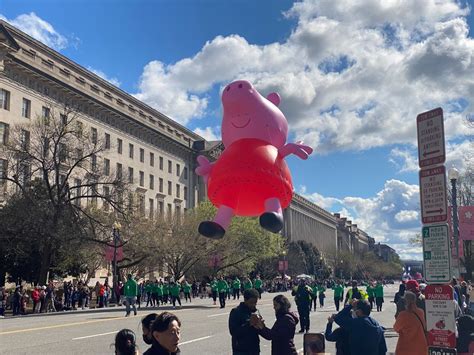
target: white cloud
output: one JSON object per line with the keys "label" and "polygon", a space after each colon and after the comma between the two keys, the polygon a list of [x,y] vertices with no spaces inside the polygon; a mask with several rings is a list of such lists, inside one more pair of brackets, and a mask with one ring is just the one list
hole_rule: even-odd
{"label": "white cloud", "polygon": [[91,67],[87,67],[87,69],[103,79],[118,87],[120,87],[121,83],[118,79],[119,78],[112,77],[108,77],[103,71],[95,69]]}
{"label": "white cloud", "polygon": [[220,140],[220,127],[216,126],[218,127],[212,127],[200,128],[198,127],[194,129],[194,133],[198,134],[199,135],[205,139],[209,141],[215,141]]}
{"label": "white cloud", "polygon": [[297,192],[301,195],[314,203],[320,207],[324,209],[328,209],[332,207],[332,206],[342,202],[339,199],[330,197],[325,197],[318,193],[308,193],[307,190],[306,186],[302,185]]}
{"label": "white cloud", "polygon": [[409,222],[418,220],[419,213],[417,212],[419,211],[411,211],[403,210],[395,214],[395,220],[400,223]]}
{"label": "white cloud", "polygon": [[[460,124],[465,113],[473,111],[474,84],[471,74],[474,70],[474,40],[468,36],[467,14],[470,10],[453,0],[397,1],[306,0],[294,4],[286,14],[297,19],[297,25],[285,41],[256,46],[239,35],[218,36],[210,40],[193,56],[170,64],[154,61],[147,64],[140,79],[137,97],[183,123],[203,116],[207,111],[210,89],[238,78],[248,79],[264,94],[277,90],[282,96],[281,107],[288,119],[294,134],[313,146],[319,154],[340,150],[361,150],[392,144],[416,144],[416,114],[438,106],[446,107],[445,129],[448,140],[468,135],[468,128]],[[462,98],[468,103],[459,109],[450,104]],[[414,168],[411,160],[400,168],[410,171]],[[404,159],[403,151],[394,151],[394,158]]]}
{"label": "white cloud", "polygon": [[26,14],[22,14],[14,19],[8,19],[4,16],[0,14],[0,18],[5,20],[29,35],[48,46],[56,50],[60,50],[66,48],[68,45],[68,39],[64,36],[56,31],[50,23],[40,18],[33,12]]}
{"label": "white cloud", "polygon": [[417,154],[416,156],[412,150],[404,149],[397,148],[391,149],[389,161],[394,164],[398,168],[400,173],[403,172],[416,172],[419,170],[418,159]]}

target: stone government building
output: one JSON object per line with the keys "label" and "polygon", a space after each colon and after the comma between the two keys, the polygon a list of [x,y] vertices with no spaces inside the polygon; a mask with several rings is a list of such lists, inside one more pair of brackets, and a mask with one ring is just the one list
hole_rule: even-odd
{"label": "stone government building", "polygon": [[[105,173],[123,174],[133,186],[141,210],[148,215],[181,213],[195,206],[207,197],[203,181],[194,173],[197,155],[204,154],[215,160],[223,149],[221,142],[208,142],[198,135],[69,59],[0,19],[0,144],[4,144],[10,126],[26,122],[37,116],[49,116],[49,104],[60,106],[64,102],[74,102],[79,109],[79,119],[92,134],[105,141],[107,150],[100,159]],[[282,234],[291,241],[304,240],[317,246],[325,256],[337,255],[338,250],[346,250],[359,255],[374,249],[375,241],[354,224],[337,214],[333,215],[305,198],[295,193],[292,203],[285,211],[285,226]],[[6,161],[0,158],[0,171],[5,168]]]}

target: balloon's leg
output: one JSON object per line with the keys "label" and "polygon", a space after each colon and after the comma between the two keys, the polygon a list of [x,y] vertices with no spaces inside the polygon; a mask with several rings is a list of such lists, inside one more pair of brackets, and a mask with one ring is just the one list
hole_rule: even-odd
{"label": "balloon's leg", "polygon": [[230,224],[234,213],[232,208],[223,205],[219,207],[219,208],[215,217],[213,221],[205,221],[201,222],[198,229],[200,234],[209,238],[216,239],[221,239],[224,235],[226,230]]}
{"label": "balloon's leg", "polygon": [[266,212],[261,215],[259,219],[260,225],[265,229],[271,232],[276,233],[282,230],[283,226],[283,215],[281,206],[280,202],[278,198],[271,198],[266,200],[264,204]]}

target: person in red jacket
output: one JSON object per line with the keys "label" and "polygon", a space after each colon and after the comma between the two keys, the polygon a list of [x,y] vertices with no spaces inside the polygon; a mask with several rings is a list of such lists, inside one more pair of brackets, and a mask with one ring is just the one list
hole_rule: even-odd
{"label": "person in red jacket", "polygon": [[40,297],[39,286],[36,286],[32,292],[33,309],[33,313],[39,313]]}

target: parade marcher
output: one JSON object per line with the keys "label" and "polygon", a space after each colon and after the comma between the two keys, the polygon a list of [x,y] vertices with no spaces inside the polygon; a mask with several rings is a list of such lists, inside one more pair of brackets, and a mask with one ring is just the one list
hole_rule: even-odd
{"label": "parade marcher", "polygon": [[312,288],[312,299],[310,303],[310,311],[312,311],[314,309],[315,312],[317,308],[318,292],[318,288],[319,288],[316,282],[314,282],[311,288]]}
{"label": "parade marcher", "polygon": [[428,353],[428,346],[425,335],[426,325],[424,312],[416,306],[416,302],[417,298],[415,294],[409,291],[407,291],[404,296],[405,304],[405,310],[400,312],[394,324],[393,329],[400,335],[397,343],[396,350],[396,355],[423,355]]}
{"label": "parade marcher", "polygon": [[139,284],[138,283],[137,294],[137,301],[138,309],[140,309],[141,308],[142,296],[143,295],[145,294],[144,289],[144,284],[143,282]]}
{"label": "parade marcher", "polygon": [[319,294],[318,295],[319,300],[320,308],[323,308],[324,306],[325,293],[326,289],[323,284],[322,284],[318,286],[318,290]]}
{"label": "parade marcher", "polygon": [[306,283],[304,279],[300,279],[299,285],[292,291],[292,295],[295,296],[295,301],[297,308],[300,320],[300,333],[308,332],[310,327],[310,320],[309,315],[310,311],[310,305],[312,297],[312,290]]}
{"label": "parade marcher", "polygon": [[353,299],[347,306],[334,317],[334,321],[341,327],[348,331],[349,335],[349,341],[351,349],[351,354],[364,355],[381,355],[386,354],[387,350],[383,329],[376,320],[370,317],[370,303],[366,300],[361,300]]}
{"label": "parade marcher", "polygon": [[196,281],[197,280],[194,280],[191,286],[192,292],[192,297],[194,298],[198,298],[198,285]]}
{"label": "parade marcher", "polygon": [[340,281],[337,281],[333,287],[334,293],[334,300],[335,306],[337,311],[339,311],[340,306],[340,302],[343,300],[344,294],[344,288],[341,283]]}
{"label": "parade marcher", "polygon": [[152,292],[153,290],[154,283],[152,283],[149,279],[146,283],[145,288],[145,293],[147,298],[146,302],[145,307],[148,307],[150,304],[153,308],[154,306],[154,301]]}
{"label": "parade marcher", "polygon": [[246,278],[245,283],[244,281],[243,288],[244,290],[248,289],[252,289],[253,287],[252,280],[251,282],[250,278]]}
{"label": "parade marcher", "polygon": [[138,348],[136,342],[136,338],[135,334],[132,330],[128,329],[122,329],[116,334],[115,339],[115,355],[138,355]]}
{"label": "parade marcher", "polygon": [[214,306],[215,304],[216,306],[216,301],[218,293],[218,282],[215,278],[211,281],[210,285],[212,296]]}
{"label": "parade marcher", "polygon": [[182,282],[182,287],[186,302],[188,302],[188,298],[190,303],[191,301],[191,289],[192,287],[186,280]]}
{"label": "parade marcher", "polygon": [[259,297],[261,300],[261,296],[263,292],[262,284],[263,286],[263,281],[261,280],[259,275],[257,275],[256,278],[253,283],[254,287],[259,293]]}
{"label": "parade marcher", "polygon": [[233,355],[256,355],[260,354],[260,343],[258,331],[255,327],[258,324],[259,316],[255,313],[258,312],[256,307],[259,297],[258,291],[254,289],[246,289],[243,294],[245,300],[232,310],[229,317],[229,329],[232,339],[232,347]]}
{"label": "parade marcher", "polygon": [[226,281],[228,285],[228,287],[226,293],[227,299],[230,300],[231,298],[231,294],[232,292],[231,293],[232,286],[231,288],[232,283],[232,279],[230,278],[229,277]]}
{"label": "parade marcher", "polygon": [[169,300],[170,290],[170,286],[168,282],[163,282],[163,288],[162,286],[163,292],[163,304],[167,304]]}
{"label": "parade marcher", "polygon": [[332,332],[332,327],[334,320],[335,314],[331,315],[333,316],[328,317],[328,321],[325,332],[325,340],[336,343],[336,355],[350,355],[349,333],[345,328],[339,327]]}
{"label": "parade marcher", "polygon": [[375,287],[373,284],[373,282],[369,282],[366,288],[366,291],[371,308],[372,311],[373,307],[375,300]]}
{"label": "parade marcher", "polygon": [[220,308],[225,308],[226,300],[226,294],[228,290],[229,287],[227,283],[223,277],[220,277],[217,284],[219,296]]}
{"label": "parade marcher", "polygon": [[236,299],[240,299],[240,293],[241,283],[238,277],[236,276],[232,283],[233,297],[234,301]]}
{"label": "parade marcher", "polygon": [[273,305],[276,317],[276,321],[271,329],[267,328],[263,320],[259,318],[255,327],[259,330],[259,334],[264,338],[272,342],[271,355],[297,355],[297,351],[294,342],[295,329],[298,322],[298,318],[295,313],[290,312],[291,302],[283,295],[277,295],[273,300]]}
{"label": "parade marcher", "polygon": [[395,294],[394,299],[394,303],[397,304],[400,300],[400,299],[404,297],[404,292],[405,294],[406,287],[405,283],[401,283],[399,286],[399,291]]}
{"label": "parade marcher", "polygon": [[368,300],[368,296],[366,292],[362,290],[357,287],[357,281],[353,280],[351,284],[353,286],[347,291],[344,303],[344,305],[347,305],[349,301],[354,300],[352,299],[364,300]]}
{"label": "parade marcher", "polygon": [[142,318],[141,322],[142,328],[142,337],[145,344],[150,345],[152,344],[153,340],[152,332],[151,330],[151,326],[154,321],[158,316],[158,314],[156,313],[151,313],[146,316]]}
{"label": "parade marcher", "polygon": [[180,292],[181,288],[179,283],[173,281],[170,285],[169,289],[173,306],[173,308],[176,308],[176,301],[178,302],[180,307],[182,306],[180,296]]}
{"label": "parade marcher", "polygon": [[179,346],[181,322],[177,316],[169,312],[164,312],[157,316],[151,325],[152,338],[152,346],[142,355],[175,355],[180,354]]}
{"label": "parade marcher", "polygon": [[124,286],[124,293],[126,309],[126,316],[129,316],[131,311],[130,306],[131,305],[133,309],[134,313],[134,315],[137,315],[136,302],[138,291],[138,287],[136,282],[131,274],[128,274],[127,278],[129,278]]}
{"label": "parade marcher", "polygon": [[375,287],[374,292],[375,296],[375,300],[378,313],[382,311],[382,307],[384,300],[384,294],[383,285],[381,281],[378,281],[376,286]]}

